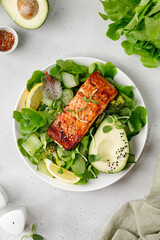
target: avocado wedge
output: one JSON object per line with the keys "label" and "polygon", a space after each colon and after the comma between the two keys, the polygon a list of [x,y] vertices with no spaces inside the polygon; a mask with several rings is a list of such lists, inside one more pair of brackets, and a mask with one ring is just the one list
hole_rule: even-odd
{"label": "avocado wedge", "polygon": [[0,1],[3,6],[5,10],[14,22],[23,28],[33,30],[31,29],[36,29],[40,27],[45,21],[48,15],[49,9],[49,4],[47,0],[0,0]]}
{"label": "avocado wedge", "polygon": [[92,165],[98,170],[105,173],[115,173],[121,171],[125,166],[128,160],[129,154],[129,145],[127,137],[124,129],[120,127],[123,125],[118,121],[114,122],[108,122],[105,118],[102,123],[100,125],[91,142],[89,149],[89,155],[97,155],[101,156],[99,161],[92,162]]}

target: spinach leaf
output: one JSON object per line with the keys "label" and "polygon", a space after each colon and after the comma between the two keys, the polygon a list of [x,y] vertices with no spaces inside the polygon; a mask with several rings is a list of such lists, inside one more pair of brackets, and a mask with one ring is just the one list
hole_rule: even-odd
{"label": "spinach leaf", "polygon": [[101,75],[105,78],[108,77],[112,79],[113,79],[117,72],[117,70],[115,66],[110,62],[108,62],[105,64],[94,62],[96,63],[92,63],[89,68],[89,73],[94,73],[92,72],[100,71]]}
{"label": "spinach leaf", "polygon": [[51,67],[49,74],[53,77],[55,77],[60,73],[61,67],[57,65],[55,66],[52,68]]}
{"label": "spinach leaf", "polygon": [[40,112],[33,110],[35,109],[27,108],[23,108],[22,111],[22,115],[24,119],[29,120],[31,121],[34,126],[39,128],[40,127],[44,126],[46,124],[47,120],[45,116]]}
{"label": "spinach leaf", "polygon": [[85,184],[89,181],[90,177],[91,179],[93,175],[92,176],[92,172],[86,169],[84,173],[80,175],[76,174],[79,178],[80,176],[80,180],[77,184],[77,185],[81,185]]}
{"label": "spinach leaf", "polygon": [[86,163],[84,159],[83,160],[82,156],[76,153],[76,155],[73,165],[71,167],[72,171],[76,174],[83,174],[85,172],[86,168]]}
{"label": "spinach leaf", "polygon": [[130,140],[133,136],[137,135],[144,126],[145,126],[146,122],[147,111],[144,107],[140,106],[137,107],[133,110],[132,110],[130,119],[128,120],[127,125],[126,131],[128,139]]}
{"label": "spinach leaf", "polygon": [[106,66],[106,70],[105,77],[110,77],[112,80],[114,78],[117,72],[117,71],[116,67],[112,64],[114,63],[108,62],[107,62],[105,66]]}
{"label": "spinach leaf", "polygon": [[88,152],[89,144],[89,135],[87,135],[83,137],[81,141],[81,143]]}
{"label": "spinach leaf", "polygon": [[45,75],[45,73],[39,70],[35,71],[34,71],[31,78],[27,81],[27,90],[30,91],[34,86],[42,81],[42,79]]}
{"label": "spinach leaf", "polygon": [[132,99],[134,98],[133,87],[134,86],[123,86],[119,84],[115,84],[115,86],[118,91],[123,93],[127,96]]}
{"label": "spinach leaf", "polygon": [[20,125],[20,132],[22,135],[31,134],[29,133],[34,132],[39,128],[43,126],[47,123],[47,119],[45,115],[43,112],[39,112],[34,110],[35,109],[27,108],[23,108],[21,113],[17,111],[14,111],[13,115],[13,119],[14,118],[19,121]]}
{"label": "spinach leaf", "polygon": [[125,102],[125,106],[129,108],[129,109],[133,109],[135,107],[135,103],[132,98],[129,97],[125,94],[121,92],[120,91],[119,95],[122,96],[122,97]]}
{"label": "spinach leaf", "polygon": [[117,111],[118,118],[117,116],[118,120],[120,120],[121,123],[124,124],[128,121],[131,115],[131,110],[129,108],[125,107],[121,109]]}
{"label": "spinach leaf", "polygon": [[99,154],[97,155],[92,154],[88,156],[88,160],[92,163],[93,162],[101,160],[100,159],[100,155]]}
{"label": "spinach leaf", "polygon": [[23,118],[22,113],[17,111],[13,111],[13,118],[18,122],[20,122]]}
{"label": "spinach leaf", "polygon": [[69,59],[65,61],[60,59],[56,61],[56,63],[61,69],[61,71],[63,71],[73,74],[81,74],[88,73],[88,67],[81,65],[78,64]]}

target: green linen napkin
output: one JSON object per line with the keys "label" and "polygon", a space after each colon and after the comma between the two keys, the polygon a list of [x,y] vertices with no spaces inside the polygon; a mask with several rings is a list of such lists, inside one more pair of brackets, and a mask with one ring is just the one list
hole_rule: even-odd
{"label": "green linen napkin", "polygon": [[114,215],[106,227],[102,235],[99,240],[160,240],[160,154],[156,166],[152,183],[151,188],[149,194],[145,198],[141,200],[131,201],[122,206]]}

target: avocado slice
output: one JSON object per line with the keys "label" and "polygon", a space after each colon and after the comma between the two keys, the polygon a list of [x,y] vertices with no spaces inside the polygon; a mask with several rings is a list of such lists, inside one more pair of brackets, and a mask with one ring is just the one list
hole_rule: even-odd
{"label": "avocado slice", "polygon": [[100,155],[100,160],[98,161],[92,162],[92,165],[98,170],[105,173],[115,173],[121,171],[125,166],[128,160],[129,154],[129,145],[127,137],[124,129],[121,128],[122,124],[118,121],[114,122],[114,118],[112,123],[107,121],[109,120],[105,119],[104,119],[102,123],[100,125],[91,142],[89,149],[89,155]]}
{"label": "avocado slice", "polygon": [[3,6],[5,10],[14,22],[23,28],[28,29],[36,29],[40,27],[45,21],[48,15],[49,9],[49,4],[47,0],[0,0],[0,1]]}

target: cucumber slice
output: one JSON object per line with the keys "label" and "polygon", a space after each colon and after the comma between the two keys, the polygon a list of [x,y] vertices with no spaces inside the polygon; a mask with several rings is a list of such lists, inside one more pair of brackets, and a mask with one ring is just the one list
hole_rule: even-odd
{"label": "cucumber slice", "polygon": [[73,91],[70,89],[65,89],[64,91],[63,89],[62,98],[61,97],[62,101],[65,105],[65,106],[70,102],[74,95]]}
{"label": "cucumber slice", "polygon": [[34,133],[30,135],[22,144],[22,146],[29,155],[33,156],[36,152],[38,150],[42,147],[43,144],[42,143],[36,135],[36,133],[35,135]]}
{"label": "cucumber slice", "polygon": [[62,80],[63,83],[66,88],[72,88],[78,85],[79,83],[79,78],[78,74],[75,76],[71,74],[66,72],[62,72],[61,74]]}

